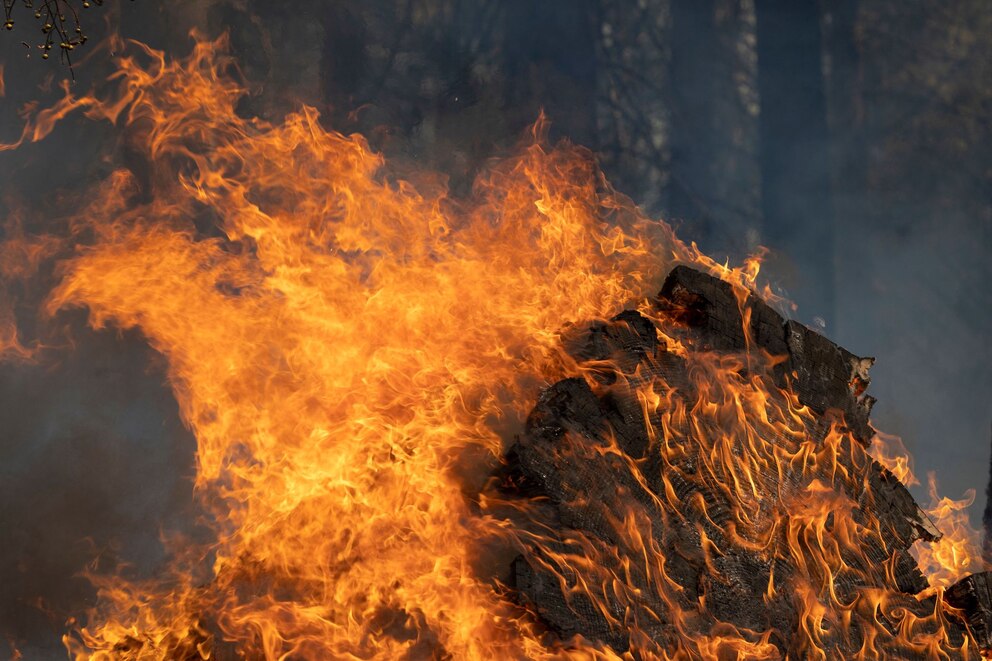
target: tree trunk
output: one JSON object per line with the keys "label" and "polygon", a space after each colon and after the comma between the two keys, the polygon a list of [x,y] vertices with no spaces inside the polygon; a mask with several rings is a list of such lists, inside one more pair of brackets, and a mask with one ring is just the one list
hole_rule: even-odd
{"label": "tree trunk", "polygon": [[712,193],[719,136],[718,116],[715,110],[720,94],[720,72],[715,0],[671,0],[671,53],[670,68],[671,96],[670,100],[671,116],[669,216],[688,225],[688,236],[705,244],[714,230],[713,212],[708,200]]}
{"label": "tree trunk", "polygon": [[320,61],[320,73],[323,99],[329,106],[331,125],[344,127],[348,125],[348,117],[358,106],[357,100],[363,83],[370,75],[366,45],[368,38],[366,28],[358,11],[350,1],[330,4],[321,10],[320,19],[324,32],[324,40]]}
{"label": "tree trunk", "polygon": [[542,107],[551,124],[552,138],[565,137],[591,148],[596,148],[596,78],[597,0],[507,0],[504,9],[504,37],[503,62],[505,114],[510,130],[518,132],[536,119]]}
{"label": "tree trunk", "polygon": [[[861,48],[857,33],[857,23],[860,0],[838,0],[826,8],[828,19],[825,34],[825,47],[830,59],[829,73],[827,77],[829,129],[831,140],[831,175],[836,235],[847,237],[864,237],[866,227],[875,224],[867,187],[868,167],[864,71]],[[858,291],[863,284],[871,281],[874,264],[870,250],[872,242],[865,240],[851,240],[836,255],[836,285],[838,291]],[[836,314],[840,325],[846,320],[853,331],[855,326],[864,328],[870,321],[848,305],[863,305],[863,300],[846,302],[838,300]],[[840,327],[834,329],[834,335],[843,336],[848,329]],[[872,335],[879,336],[881,330],[875,327]]]}
{"label": "tree trunk", "polygon": [[986,487],[986,502],[982,517],[983,529],[982,549],[983,562],[987,570],[992,567],[992,455],[990,455],[989,474],[989,480]]}
{"label": "tree trunk", "polygon": [[834,245],[824,79],[821,58],[820,17],[816,0],[757,0],[755,5],[757,28],[758,76],[761,111],[759,120],[764,226],[763,241],[776,252],[770,264],[773,277],[786,286],[789,296],[799,304],[804,318],[817,316],[832,320],[834,313]]}

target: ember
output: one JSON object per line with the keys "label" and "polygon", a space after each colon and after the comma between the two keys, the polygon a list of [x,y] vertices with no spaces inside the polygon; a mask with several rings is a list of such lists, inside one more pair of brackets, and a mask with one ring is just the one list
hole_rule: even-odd
{"label": "ember", "polygon": [[[308,106],[273,124],[234,111],[245,90],[227,77],[223,42],[199,42],[190,58],[175,63],[147,47],[120,59],[116,93],[104,98],[71,94],[30,121],[21,140],[41,140],[70,111],[124,124],[150,175],[116,170],[71,224],[69,239],[41,256],[58,258],[61,281],[47,299],[45,313],[84,306],[94,328],[138,329],[168,362],[170,386],[198,442],[196,490],[210,517],[213,539],[202,545],[185,543],[168,570],[151,582],[96,574],[100,603],[63,640],[74,659],[585,658],[968,658],[989,641],[987,588],[982,574],[941,593],[978,555],[958,537],[941,585],[930,585],[910,550],[926,544],[937,562],[942,523],[922,512],[898,478],[873,458],[867,359],[855,356],[774,310],[774,296],[755,293],[758,259],[727,269],[676,238],[668,224],[647,219],[607,183],[586,151],[566,144],[548,148],[537,124],[531,143],[481,176],[470,199],[450,198],[439,180],[416,186],[397,179],[361,137],[329,132]],[[32,352],[6,331],[19,357]],[[6,248],[15,250],[35,239],[13,237]],[[220,233],[198,231],[205,217]]]}

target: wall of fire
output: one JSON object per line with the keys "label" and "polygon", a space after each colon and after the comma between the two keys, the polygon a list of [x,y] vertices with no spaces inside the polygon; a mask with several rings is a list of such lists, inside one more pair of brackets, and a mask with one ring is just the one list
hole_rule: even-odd
{"label": "wall of fire", "polygon": [[[104,9],[114,30],[177,54],[189,49],[188,31],[228,32],[243,75],[255,89],[243,112],[273,118],[299,102],[315,105],[333,128],[361,132],[402,167],[442,171],[456,195],[470,190],[472,176],[488,158],[511,147],[543,107],[555,138],[567,138],[592,148],[615,185],[654,215],[667,218],[714,256],[738,259],[761,243],[773,249],[766,272],[772,284],[799,302],[798,317],[859,354],[877,356],[872,388],[877,426],[904,438],[920,473],[936,470],[949,496],[985,487],[988,470],[992,365],[992,120],[992,16],[980,0],[956,0],[936,6],[922,0],[842,0],[821,11],[815,1],[703,0],[482,1],[396,0],[272,3],[177,0],[166,3],[126,3]],[[0,630],[37,631],[39,639],[56,640],[63,623],[50,616],[86,600],[91,588],[74,574],[98,546],[151,569],[160,558],[157,532],[192,519],[189,495],[194,441],[181,424],[155,357],[138,336],[89,332],[78,315],[65,316],[79,350],[48,371],[6,366],[0,373],[0,529],[11,531],[0,552]],[[126,144],[113,145],[110,128],[68,121],[47,141],[0,157],[2,215],[23,204],[55,209],[59,188],[83,188],[129,157]],[[67,70],[28,54],[18,38],[0,40],[5,83],[0,104],[0,140],[12,139],[20,105],[51,93]],[[73,69],[78,87],[100,80],[114,54],[99,51]],[[25,602],[39,592],[53,595],[50,604]],[[93,19],[95,37],[110,28]],[[42,294],[38,291],[17,292],[25,301]],[[24,307],[21,323],[34,323]]]}

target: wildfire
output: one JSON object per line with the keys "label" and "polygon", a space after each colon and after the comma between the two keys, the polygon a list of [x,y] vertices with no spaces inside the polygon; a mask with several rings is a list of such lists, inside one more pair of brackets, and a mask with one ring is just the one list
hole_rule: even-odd
{"label": "wildfire", "polygon": [[[931,501],[925,511],[937,525],[943,535],[940,540],[930,543],[920,541],[912,549],[921,569],[933,586],[948,587],[968,574],[982,570],[980,533],[971,526],[968,511],[975,499],[975,490],[969,490],[961,500],[955,500],[939,495],[936,475],[931,472],[928,476],[928,490]],[[908,451],[899,438],[878,432],[870,449],[871,455],[894,474],[902,482],[908,486],[920,483],[914,473]]]}
{"label": "wildfire", "polygon": [[926,512],[935,520],[939,522],[943,537],[933,544],[921,545],[916,549],[918,562],[921,568],[928,577],[932,585],[947,587],[968,574],[982,570],[981,553],[981,545],[979,533],[970,524],[967,510],[975,501],[975,490],[969,489],[962,500],[954,500],[938,495],[936,475],[929,473],[928,480],[931,502]]}
{"label": "wildfire", "polygon": [[[18,144],[43,138],[73,110],[119,125],[152,172],[141,177],[121,168],[88,195],[88,205],[69,223],[70,240],[61,248],[27,235],[10,236],[3,249],[32,260],[59,258],[61,281],[46,300],[45,313],[85,306],[93,328],[138,329],[168,361],[169,379],[183,418],[197,436],[195,490],[210,515],[214,539],[203,547],[179,539],[170,572],[151,582],[96,575],[100,604],[63,639],[74,659],[183,659],[243,657],[268,659],[439,658],[467,659],[620,658],[612,649],[594,640],[555,641],[508,594],[492,565],[544,540],[502,516],[484,484],[545,386],[568,376],[594,377],[560,348],[568,327],[635,307],[664,329],[675,322],[653,310],[651,300],[671,267],[687,263],[731,283],[742,296],[755,287],[757,260],[729,269],[678,240],[665,222],[649,220],[605,181],[588,152],[568,145],[545,146],[540,122],[526,146],[479,177],[468,200],[449,197],[439,177],[414,184],[397,179],[363,138],[326,130],[307,106],[273,124],[235,112],[245,90],[224,73],[231,63],[221,42],[199,41],[188,58],[175,62],[140,44],[130,44],[108,95],[75,96],[68,88],[59,103],[30,117]],[[800,561],[808,578],[797,587],[768,583],[768,600],[787,590],[801,615],[798,631],[810,657],[827,658],[823,638],[853,618],[868,632],[862,659],[908,648],[946,656],[968,650],[942,633],[939,605],[919,619],[892,605],[897,586],[867,592],[850,603],[836,593],[833,580],[848,570],[846,552],[877,531],[853,518],[854,503],[835,489],[839,452],[861,452],[839,426],[817,445],[808,438],[809,410],[759,376],[745,377],[739,359],[697,353],[673,333],[665,340],[691,363],[697,401],[686,407],[655,381],[634,383],[644,411],[693,424],[702,474],[736,503],[725,542]],[[633,630],[628,658],[781,658],[780,632],[743,630],[717,621],[702,627],[665,576],[665,560],[633,514],[616,512],[624,543],[669,601],[676,636],[664,643]],[[935,585],[945,586],[976,558],[962,505],[942,501],[929,511],[954,546],[923,547],[919,556]],[[545,547],[553,563],[589,580],[584,591],[595,600],[604,585],[622,594],[623,576],[606,576],[585,539],[567,554]],[[761,501],[778,461],[809,467],[809,483],[787,508]],[[0,350],[15,356],[30,356],[9,320],[0,314]],[[911,477],[905,457],[876,452],[903,482]],[[675,423],[653,430],[656,442],[676,453]],[[680,503],[671,491],[667,508],[705,507],[705,502]],[[722,550],[710,539],[704,561],[717,562]],[[220,233],[197,231],[205,221]]]}

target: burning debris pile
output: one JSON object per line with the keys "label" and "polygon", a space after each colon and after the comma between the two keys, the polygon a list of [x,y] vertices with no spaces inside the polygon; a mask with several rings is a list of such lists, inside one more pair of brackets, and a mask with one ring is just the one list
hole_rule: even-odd
{"label": "burning debris pile", "polygon": [[[467,199],[451,199],[440,179],[423,176],[417,186],[397,178],[361,136],[344,136],[322,127],[316,110],[305,107],[274,123],[238,113],[245,89],[229,78],[223,42],[201,42],[180,62],[134,43],[119,59],[111,90],[99,96],[73,94],[29,117],[18,145],[41,139],[72,111],[122,127],[132,168],[120,166],[89,191],[57,237],[9,233],[8,254],[28,255],[16,277],[28,277],[47,259],[58,278],[41,308],[49,322],[67,308],[86,308],[92,328],[135,329],[163,356],[179,412],[197,439],[195,490],[211,532],[203,543],[176,536],[169,565],[158,576],[94,575],[98,602],[63,639],[72,657],[82,659],[741,659],[969,657],[988,642],[986,577],[968,578],[947,595],[964,613],[950,609],[908,552],[911,546],[946,544],[897,478],[872,458],[867,371],[870,364],[776,313],[754,290],[758,262],[728,269],[678,239],[666,223],[649,219],[607,183],[586,150],[535,139],[479,176]],[[33,360],[49,349],[5,327],[0,354]]]}
{"label": "burning debris pile", "polygon": [[[565,379],[546,389],[528,419],[526,432],[509,452],[505,485],[510,491],[544,499],[540,517],[552,539],[517,558],[512,578],[521,598],[558,634],[603,641],[618,652],[680,649],[680,636],[713,636],[713,646],[691,650],[709,658],[894,658],[937,658],[946,643],[966,651],[964,626],[941,616],[936,596],[918,598],[929,586],[908,549],[917,540],[935,541],[941,535],[899,480],[867,453],[874,433],[867,421],[873,399],[865,394],[872,359],[857,357],[794,321],[787,321],[757,297],[691,268],[677,267],[668,277],[649,317],[634,310],[575,330],[566,342],[586,377]],[[716,366],[739,372],[739,397],[757,396],[757,408],[711,412],[729,402],[698,374]],[[769,416],[750,433],[732,415],[763,416]],[[982,578],[969,578],[950,592],[982,592]],[[741,638],[718,641],[720,633],[767,632],[745,644]],[[966,608],[984,622],[983,606],[971,602]]]}

